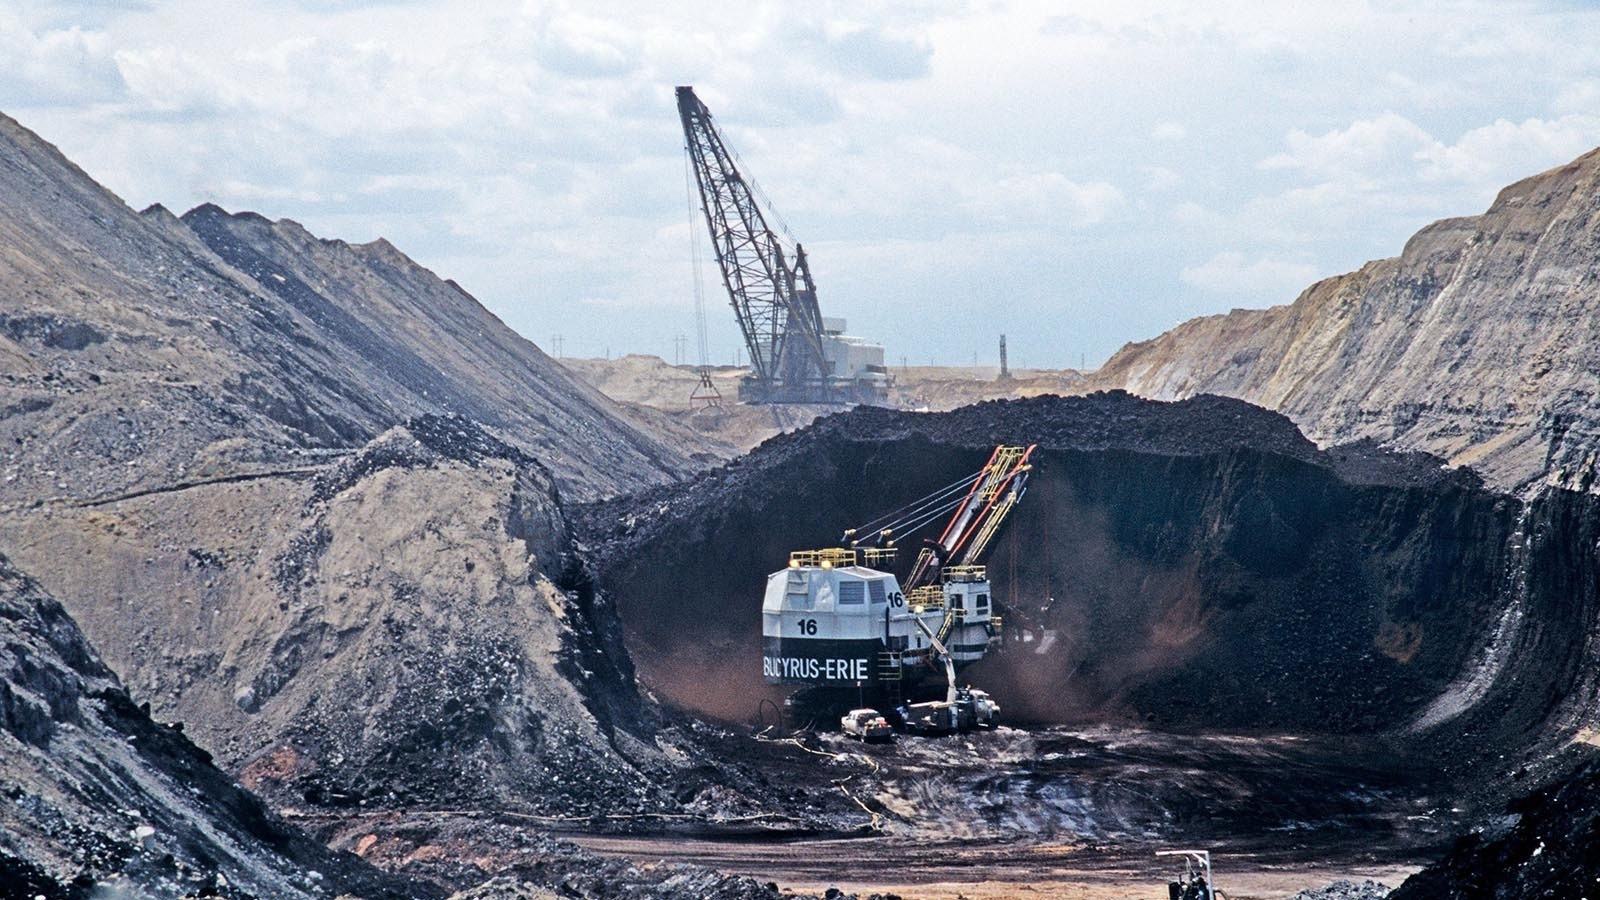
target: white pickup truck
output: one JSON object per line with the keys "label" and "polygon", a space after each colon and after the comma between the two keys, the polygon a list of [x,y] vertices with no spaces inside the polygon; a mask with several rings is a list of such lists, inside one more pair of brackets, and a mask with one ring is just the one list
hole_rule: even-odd
{"label": "white pickup truck", "polygon": [[868,708],[850,710],[841,719],[841,728],[844,733],[866,742],[893,740],[894,732],[887,719],[875,710]]}

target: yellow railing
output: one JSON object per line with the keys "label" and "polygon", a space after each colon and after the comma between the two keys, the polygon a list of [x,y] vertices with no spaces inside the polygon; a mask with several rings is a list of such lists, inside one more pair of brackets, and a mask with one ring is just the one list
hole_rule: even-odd
{"label": "yellow railing", "polygon": [[989,467],[989,476],[980,490],[980,499],[986,503],[992,501],[997,495],[1002,483],[1002,476],[1009,474],[1011,470],[1025,455],[1027,448],[1016,446],[1000,446],[993,455]]}
{"label": "yellow railing", "polygon": [[908,607],[915,611],[919,608],[923,610],[935,610],[944,608],[944,594],[942,588],[938,585],[930,585],[911,589],[906,596],[906,602]]}
{"label": "yellow railing", "polygon": [[978,565],[969,565],[965,566],[946,566],[941,570],[942,579],[947,582],[974,582],[987,580],[987,571],[986,566]]}
{"label": "yellow railing", "polygon": [[897,559],[897,548],[891,547],[883,548],[864,548],[859,551],[864,565],[869,566],[881,566],[892,565]]}
{"label": "yellow railing", "polygon": [[791,552],[789,563],[790,568],[798,568],[803,566],[829,568],[857,565],[857,551],[844,548],[826,548],[828,549],[797,551]]}

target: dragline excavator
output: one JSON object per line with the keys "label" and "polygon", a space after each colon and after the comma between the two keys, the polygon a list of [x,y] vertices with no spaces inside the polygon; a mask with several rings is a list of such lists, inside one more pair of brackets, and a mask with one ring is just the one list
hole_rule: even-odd
{"label": "dragline excavator", "polygon": [[[872,522],[845,531],[838,547],[791,552],[787,568],[769,575],[763,602],[763,675],[767,683],[850,689],[850,695],[869,691],[892,705],[904,726],[914,731],[941,732],[994,724],[999,709],[982,691],[958,687],[955,671],[1003,645],[1002,617],[996,614],[988,571],[981,561],[1025,492],[1034,446],[998,446],[981,469]],[[890,570],[898,556],[898,543],[949,514],[939,538],[926,540],[903,583]],[[919,683],[942,675],[946,685],[944,700],[909,704],[903,702]]]}
{"label": "dragline excavator", "polygon": [[770,227],[753,182],[738,168],[735,155],[713,123],[710,111],[689,86],[678,86],[676,95],[689,163],[722,278],[743,335],[752,373],[741,382],[739,400],[750,403],[884,404],[890,381],[882,347],[844,333],[844,321],[822,316],[807,254],[798,242],[788,242]]}

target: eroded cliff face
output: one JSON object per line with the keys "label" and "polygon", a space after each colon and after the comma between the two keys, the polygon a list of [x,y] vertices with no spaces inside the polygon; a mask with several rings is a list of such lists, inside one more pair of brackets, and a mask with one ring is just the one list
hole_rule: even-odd
{"label": "eroded cliff face", "polygon": [[1313,285],[1290,305],[1198,318],[1152,340],[1126,346],[1089,380],[1089,388],[1119,388],[1160,400],[1210,393],[1237,397],[1284,413],[1321,444],[1367,439],[1438,455],[1457,465],[1470,465],[1495,486],[1516,492],[1549,481],[1585,489],[1594,481],[1594,450],[1600,433],[1600,233],[1600,154],[1599,150],[1505,188],[1484,215],[1435,222],[1408,241],[1401,255]]}

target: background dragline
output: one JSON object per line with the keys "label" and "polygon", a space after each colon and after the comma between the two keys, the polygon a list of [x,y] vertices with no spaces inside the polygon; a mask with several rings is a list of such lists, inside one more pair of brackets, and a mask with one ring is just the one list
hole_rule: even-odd
{"label": "background dragline", "polygon": [[885,404],[890,381],[881,346],[845,334],[845,320],[822,317],[806,252],[797,241],[790,245],[769,227],[751,183],[735,164],[735,156],[713,124],[711,113],[687,85],[675,89],[690,166],[723,281],[745,340],[752,371],[740,384],[739,400],[748,403]]}

